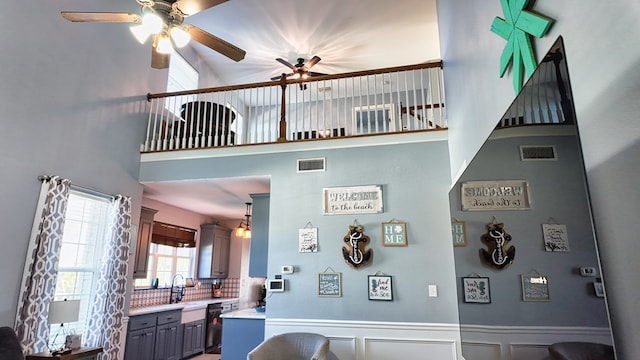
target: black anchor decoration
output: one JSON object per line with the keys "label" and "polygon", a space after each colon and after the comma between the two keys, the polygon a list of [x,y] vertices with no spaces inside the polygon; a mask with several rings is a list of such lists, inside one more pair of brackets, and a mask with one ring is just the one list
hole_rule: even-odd
{"label": "black anchor decoration", "polygon": [[494,267],[501,270],[509,266],[514,260],[516,250],[514,246],[507,247],[507,245],[513,238],[506,232],[504,227],[504,223],[496,223],[494,218],[494,222],[487,224],[488,230],[486,234],[482,235],[481,240],[486,243],[488,250],[482,248],[480,251],[481,257]]}
{"label": "black anchor decoration", "polygon": [[365,250],[365,246],[369,243],[369,236],[364,234],[362,225],[353,223],[355,224],[350,226],[347,235],[343,237],[343,241],[349,245],[349,247],[342,247],[342,251],[344,259],[351,267],[358,268],[361,266],[365,265],[372,259],[373,251],[372,249]]}

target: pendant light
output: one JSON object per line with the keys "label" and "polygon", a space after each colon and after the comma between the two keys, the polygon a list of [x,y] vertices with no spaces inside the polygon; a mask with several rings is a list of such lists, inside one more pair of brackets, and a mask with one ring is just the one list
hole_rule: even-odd
{"label": "pendant light", "polygon": [[251,237],[251,223],[250,219],[251,215],[251,207],[252,203],[248,202],[244,204],[246,205],[245,219],[241,220],[240,224],[236,227],[235,231],[235,235],[238,237],[249,238]]}

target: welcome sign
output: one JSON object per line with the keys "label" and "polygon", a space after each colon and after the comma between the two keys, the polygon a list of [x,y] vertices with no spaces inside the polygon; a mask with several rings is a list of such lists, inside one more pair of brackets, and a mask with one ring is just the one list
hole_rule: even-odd
{"label": "welcome sign", "polygon": [[368,186],[340,187],[328,188],[323,188],[323,210],[325,215],[348,214],[358,214],[379,213],[383,212],[382,186],[378,185],[370,185]]}
{"label": "welcome sign", "polygon": [[462,211],[484,211],[507,210],[522,210],[530,208],[529,188],[527,182],[523,180],[498,180],[494,181],[471,181],[463,183],[461,187]]}

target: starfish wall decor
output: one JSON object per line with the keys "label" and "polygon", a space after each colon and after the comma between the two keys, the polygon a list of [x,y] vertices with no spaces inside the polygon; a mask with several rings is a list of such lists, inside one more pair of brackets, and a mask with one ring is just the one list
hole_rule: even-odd
{"label": "starfish wall decor", "polygon": [[554,20],[525,10],[530,0],[501,0],[501,4],[504,15],[504,19],[499,17],[495,18],[491,26],[491,31],[508,41],[500,57],[500,77],[503,77],[510,63],[513,62],[513,83],[516,94],[520,91],[524,83],[523,66],[527,78],[531,76],[536,67],[536,62],[530,38],[531,35],[539,38],[545,35]]}

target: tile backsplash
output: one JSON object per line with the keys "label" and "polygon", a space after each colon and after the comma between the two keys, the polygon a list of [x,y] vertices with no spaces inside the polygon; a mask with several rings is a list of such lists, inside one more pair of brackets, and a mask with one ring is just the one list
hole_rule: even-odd
{"label": "tile backsplash", "polygon": [[[213,283],[222,282],[222,298],[237,298],[239,295],[240,279],[236,278],[221,279],[223,280],[209,279],[200,280],[200,284],[193,287],[189,287],[185,288],[185,293],[182,301],[194,301],[212,298]],[[130,308],[144,307],[157,305],[168,304],[171,288],[160,288],[156,289],[148,288],[144,289],[135,289],[131,297],[130,304]]]}

